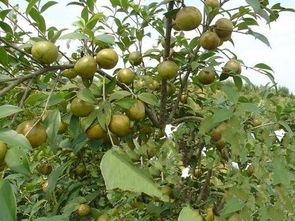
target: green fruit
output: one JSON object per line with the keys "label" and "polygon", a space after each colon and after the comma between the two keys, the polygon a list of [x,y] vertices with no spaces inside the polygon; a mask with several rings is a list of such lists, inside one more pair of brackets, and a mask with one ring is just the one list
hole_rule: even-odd
{"label": "green fruit", "polygon": [[115,50],[114,50],[110,48],[106,48],[99,51],[96,56],[96,61],[98,65],[102,68],[106,69],[110,69],[114,68],[117,65],[118,61],[118,56]]}
{"label": "green fruit", "polygon": [[233,59],[229,61],[228,61],[223,68],[223,73],[230,75],[236,75],[241,73],[241,65],[239,61]]}
{"label": "green fruit", "polygon": [[234,27],[232,21],[226,18],[221,18],[217,20],[215,24],[215,31],[217,35],[218,35],[221,40],[225,39],[231,36]]}
{"label": "green fruit", "polygon": [[176,25],[179,29],[184,31],[188,31],[192,30],[196,28],[201,24],[202,18],[201,12],[196,8],[191,6],[187,7],[184,7],[177,12],[175,21]]}
{"label": "green fruit", "polygon": [[103,214],[96,220],[99,221],[108,221],[110,217],[109,216],[108,214]]}
{"label": "green fruit", "polygon": [[17,126],[16,132],[25,136],[27,134],[26,138],[27,138],[33,148],[37,147],[46,142],[47,138],[47,135],[45,126],[41,123],[40,122],[35,125],[35,121],[31,120],[27,120],[29,121],[25,121]]}
{"label": "green fruit", "polygon": [[75,174],[79,176],[83,176],[86,172],[86,168],[83,164],[79,164],[75,169]]}
{"label": "green fruit", "polygon": [[212,140],[216,142],[220,140],[222,138],[222,134],[229,128],[229,125],[228,124],[223,122],[223,123],[220,124],[217,128],[213,129],[210,135],[211,135]]}
{"label": "green fruit", "polygon": [[91,127],[87,129],[86,133],[87,137],[89,137],[91,139],[102,139],[106,137],[107,135],[106,131],[98,124],[97,124],[93,126],[91,126]]}
{"label": "green fruit", "polygon": [[61,72],[62,76],[69,78],[67,79],[72,79],[76,77],[78,74],[75,70],[76,69],[67,69]]}
{"label": "green fruit", "polygon": [[206,0],[205,3],[206,6],[213,8],[219,8],[220,7],[220,3],[219,0]]}
{"label": "green fruit", "polygon": [[38,168],[39,173],[41,173],[43,175],[47,175],[51,173],[52,171],[52,166],[48,164],[44,163],[45,164],[41,164]]}
{"label": "green fruit", "polygon": [[2,163],[5,157],[7,150],[7,146],[4,142],[0,141],[0,165]]}
{"label": "green fruit", "polygon": [[74,70],[83,78],[88,79],[93,78],[94,75],[97,69],[97,65],[95,59],[91,56],[85,56],[81,58],[77,61],[77,62],[74,67]]}
{"label": "green fruit", "polygon": [[174,94],[174,93],[176,90],[174,85],[170,83],[168,83],[167,86],[167,95],[170,96],[173,94]]}
{"label": "green fruit", "polygon": [[50,64],[57,60],[58,54],[58,50],[57,48],[52,42],[48,41],[39,41],[34,44],[31,50],[31,53],[33,57],[41,63],[46,64]]}
{"label": "green fruit", "polygon": [[172,193],[172,189],[168,186],[163,186],[162,189],[162,194],[170,197]]}
{"label": "green fruit", "polygon": [[118,136],[122,137],[125,136],[126,136],[131,133],[130,122],[129,118],[126,116],[122,114],[116,114],[112,116],[109,126],[109,128],[111,131],[112,132]]}
{"label": "green fruit", "polygon": [[127,116],[132,120],[138,120],[136,121],[143,119],[145,116],[145,107],[144,103],[139,100],[137,100],[135,104],[130,108],[126,111]]}
{"label": "green fruit", "polygon": [[201,71],[200,72],[198,76],[199,81],[203,84],[206,85],[213,83],[215,80],[215,76],[216,76],[215,72],[211,69],[204,69]]}
{"label": "green fruit", "polygon": [[145,82],[144,81],[140,79],[141,80],[136,81],[135,86],[134,84],[135,89],[139,90],[143,88],[145,86]]}
{"label": "green fruit", "polygon": [[66,129],[67,131],[68,125],[69,124],[64,123],[66,122],[61,121],[58,131],[58,134],[62,134],[65,133]]}
{"label": "green fruit", "polygon": [[152,81],[148,83],[147,87],[149,88],[147,89],[153,90],[153,91],[159,88],[160,84],[157,80],[152,80]]}
{"label": "green fruit", "polygon": [[260,126],[262,123],[262,121],[258,119],[253,119],[252,124],[254,127]]}
{"label": "green fruit", "polygon": [[140,52],[139,51],[135,51],[135,52],[130,53],[128,59],[130,63],[131,64],[135,66],[140,65],[142,62],[142,56]]}
{"label": "green fruit", "polygon": [[94,105],[85,101],[82,100],[78,98],[75,98],[71,103],[71,111],[73,114],[74,115],[80,117],[85,117],[89,115],[94,109]]}
{"label": "green fruit", "polygon": [[132,83],[135,77],[135,73],[129,68],[123,68],[118,72],[117,79],[121,82],[127,84],[127,85]]}
{"label": "green fruit", "polygon": [[182,94],[180,98],[180,101],[183,103],[187,103],[188,95],[184,94]]}
{"label": "green fruit", "polygon": [[78,209],[78,215],[81,216],[86,216],[90,214],[91,210],[91,208],[86,204],[81,204]]}
{"label": "green fruit", "polygon": [[200,44],[203,48],[208,50],[212,50],[216,49],[219,45],[220,44],[220,40],[218,36],[215,32],[209,31],[208,31],[203,34],[202,35],[200,38]]}
{"label": "green fruit", "polygon": [[176,63],[172,61],[164,61],[158,65],[158,72],[160,77],[164,79],[171,79],[175,77],[177,75],[178,71],[178,67]]}

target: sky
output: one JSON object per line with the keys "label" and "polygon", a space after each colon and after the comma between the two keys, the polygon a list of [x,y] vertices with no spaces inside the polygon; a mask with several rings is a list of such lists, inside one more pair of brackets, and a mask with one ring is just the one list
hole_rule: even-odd
{"label": "sky", "polygon": [[[294,69],[295,59],[294,53],[295,49],[295,30],[294,26],[295,22],[295,13],[285,12],[280,17],[277,22],[273,23],[270,28],[263,20],[259,22],[262,25],[253,30],[258,31],[268,37],[271,45],[271,48],[270,48],[258,40],[255,40],[254,37],[237,33],[232,34],[236,46],[232,46],[230,43],[226,43],[221,47],[226,47],[232,50],[237,54],[239,59],[243,60],[247,66],[253,66],[258,63],[265,63],[272,67],[275,71],[274,75],[275,79],[279,86],[284,86],[290,89],[291,92],[295,93],[295,73]],[[68,28],[69,30],[73,30],[72,24],[80,14],[80,7],[72,6],[64,7],[70,0],[63,0],[43,14],[49,27],[51,25],[61,28]],[[270,80],[265,76],[253,71],[244,69],[242,74],[248,77],[255,85],[266,85]],[[281,3],[282,6],[295,8],[295,0],[270,0],[270,4]],[[185,4],[188,5],[195,6],[201,9],[201,0],[185,0]],[[231,0],[227,5],[228,8],[234,7],[241,4],[246,4],[244,0]],[[27,4],[24,0],[11,0],[10,3],[18,3],[21,8],[25,8]],[[64,41],[62,42],[58,42],[62,49],[75,50],[76,44],[71,44],[71,48],[67,49]],[[109,4],[109,0],[97,0],[98,7],[103,11],[104,9],[99,6]],[[25,23],[21,21],[22,26],[25,26],[26,30],[32,29]],[[142,3],[149,3],[153,0],[142,0]],[[186,36],[190,37],[193,33],[185,32]],[[146,51],[151,44],[144,44]]]}

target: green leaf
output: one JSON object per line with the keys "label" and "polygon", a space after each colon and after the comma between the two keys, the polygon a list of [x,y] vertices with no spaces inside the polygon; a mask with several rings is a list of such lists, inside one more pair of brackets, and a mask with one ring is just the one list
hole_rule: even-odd
{"label": "green leaf", "polygon": [[98,13],[96,14],[90,18],[88,22],[86,23],[86,27],[90,29],[92,29],[100,19],[104,18],[104,14],[102,13]]}
{"label": "green leaf", "polygon": [[129,4],[128,0],[120,0],[121,6],[124,10],[127,10],[129,5]]}
{"label": "green leaf", "polygon": [[259,113],[260,111],[259,107],[255,104],[253,103],[243,103],[239,104],[239,109],[244,112],[255,113]]}
{"label": "green leaf", "polygon": [[267,45],[267,46],[271,47],[269,41],[266,36],[263,35],[263,34],[251,31],[249,31],[249,34],[253,35],[255,38],[261,41]]}
{"label": "green leaf", "polygon": [[287,123],[283,121],[279,121],[278,123],[286,129],[289,133],[293,133],[292,129],[291,128]]}
{"label": "green leaf", "polygon": [[290,185],[291,181],[293,181],[295,180],[295,176],[286,168],[282,160],[278,158],[276,158],[275,160],[274,158],[272,165],[274,165],[273,172],[273,183],[274,185],[281,184],[286,185]]}
{"label": "green leaf", "polygon": [[16,199],[12,189],[11,185],[8,180],[1,179],[0,182],[0,220],[3,221],[15,221],[17,220],[16,213]]}
{"label": "green leaf", "polygon": [[222,122],[229,119],[233,116],[233,112],[225,109],[221,109],[221,110],[216,111],[212,117],[213,123],[217,123]]}
{"label": "green leaf", "polygon": [[190,97],[188,97],[187,101],[187,105],[196,113],[200,112],[200,106]]}
{"label": "green leaf", "polygon": [[9,12],[12,10],[10,9],[5,9],[7,10],[2,10],[0,13],[0,19],[4,20]]}
{"label": "green leaf", "polygon": [[0,2],[1,2],[6,5],[8,5],[8,0],[0,0]]}
{"label": "green leaf", "polygon": [[133,106],[136,102],[136,101],[135,99],[127,98],[123,98],[121,99],[117,101],[116,100],[116,104],[125,109],[128,109]]}
{"label": "green leaf", "polygon": [[119,100],[123,98],[131,95],[132,94],[128,91],[124,91],[126,90],[122,91],[116,91],[112,94],[111,94],[109,98],[110,102],[114,101],[115,100]]}
{"label": "green leaf", "polygon": [[60,40],[69,39],[75,39],[84,40],[88,39],[87,35],[84,34],[79,32],[71,32],[73,33],[69,33],[64,35],[59,38]]}
{"label": "green leaf", "polygon": [[45,33],[46,29],[46,24],[44,19],[42,15],[34,8],[33,7],[30,11],[29,15],[30,15],[35,22],[36,22],[37,26],[42,33]]}
{"label": "green leaf", "polygon": [[22,109],[16,106],[10,105],[3,105],[1,106],[0,107],[0,119],[11,115],[19,112],[23,110]]}
{"label": "green leaf", "polygon": [[[142,193],[142,192],[148,195],[156,197],[164,201],[167,201],[167,199],[162,193],[159,186],[153,182],[152,178],[145,171],[138,167],[133,165],[125,155],[118,153],[116,150],[112,149],[107,151],[103,157],[100,166],[101,170],[106,186],[107,190],[115,189],[118,188],[127,191]],[[125,179],[128,177],[132,177],[132,179]]]}
{"label": "green leaf", "polygon": [[144,102],[151,105],[156,106],[158,105],[158,98],[154,95],[150,93],[143,93],[139,95],[138,94],[138,98]]}
{"label": "green leaf", "polygon": [[107,44],[113,45],[115,44],[115,40],[113,36],[111,35],[106,34],[102,34],[102,35],[95,36],[95,40],[98,40]]}
{"label": "green leaf", "polygon": [[29,14],[32,9],[36,4],[36,3],[40,1],[38,0],[30,0],[28,5],[26,9],[26,14]]}
{"label": "green leaf", "polygon": [[234,197],[233,197],[229,199],[226,199],[226,202],[223,210],[222,213],[223,216],[227,216],[237,211],[240,211],[245,205],[245,203],[241,202],[241,201]]}
{"label": "green leaf", "polygon": [[228,86],[223,86],[222,89],[225,93],[230,101],[232,101],[235,105],[238,101],[238,96],[236,90],[235,91],[232,87]]}
{"label": "green leaf", "polygon": [[0,21],[0,28],[2,29],[7,33],[13,33],[13,30],[12,29],[7,23]]}
{"label": "green leaf", "polygon": [[90,113],[89,116],[81,118],[80,120],[81,126],[84,132],[85,131],[90,127],[93,122],[94,122],[98,115],[98,110],[96,109]]}
{"label": "green leaf", "polygon": [[5,49],[1,47],[0,50],[0,63],[4,65],[5,66],[7,66],[9,62],[9,58]]}
{"label": "green leaf", "polygon": [[238,76],[233,76],[234,82],[236,86],[239,90],[241,90],[243,85],[243,82],[241,77],[237,75]]}
{"label": "green leaf", "polygon": [[202,217],[197,215],[195,210],[195,213],[191,208],[187,207],[184,207],[181,211],[178,218],[178,221],[203,221]]}
{"label": "green leaf", "polygon": [[273,72],[273,69],[269,66],[263,63],[259,63],[254,66],[255,67],[257,68],[269,70]]}
{"label": "green leaf", "polygon": [[8,150],[5,157],[5,161],[8,167],[12,170],[16,172],[21,173],[25,175],[29,175],[31,173],[29,165],[29,162],[26,153],[19,147],[15,147],[8,149]]}
{"label": "green leaf", "polygon": [[50,195],[54,190],[57,183],[58,179],[63,173],[66,168],[72,163],[70,162],[68,162],[58,167],[54,170],[53,171],[49,176],[48,181],[48,187],[46,189],[46,196],[49,197]]}
{"label": "green leaf", "polygon": [[256,13],[261,10],[260,1],[258,0],[246,0],[246,1],[253,9]]}
{"label": "green leaf", "polygon": [[32,149],[32,148],[29,142],[26,138],[26,137],[22,135],[17,133],[16,131],[8,129],[9,128],[1,128],[0,131],[0,140],[12,147],[19,147],[24,148],[28,150]]}
{"label": "green leaf", "polygon": [[48,9],[50,7],[56,4],[57,4],[59,3],[54,1],[50,1],[46,3],[42,6],[41,11],[41,13]]}
{"label": "green leaf", "polygon": [[86,88],[84,88],[78,92],[77,97],[82,100],[83,100],[92,104],[95,104],[96,102],[96,100],[90,89]]}
{"label": "green leaf", "polygon": [[42,217],[35,219],[33,220],[35,221],[69,221],[69,217],[63,215],[59,215],[57,216],[46,217]]}
{"label": "green leaf", "polygon": [[102,127],[105,129],[107,128],[111,120],[112,112],[112,108],[110,102],[106,101],[103,101],[99,106],[99,108],[97,118],[100,125]]}
{"label": "green leaf", "polygon": [[51,110],[45,120],[46,129],[48,140],[51,145],[51,146],[55,147],[56,143],[56,140],[59,128],[61,122],[61,118],[59,110],[53,110],[52,112]]}

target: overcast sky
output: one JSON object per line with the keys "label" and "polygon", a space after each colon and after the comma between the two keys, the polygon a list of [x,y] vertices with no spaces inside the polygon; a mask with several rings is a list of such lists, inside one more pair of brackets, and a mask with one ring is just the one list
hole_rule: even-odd
{"label": "overcast sky", "polygon": [[[273,68],[275,72],[274,76],[279,85],[288,87],[295,94],[295,73],[294,69],[295,61],[294,53],[295,49],[295,13],[286,12],[281,15],[277,22],[272,24],[271,29],[266,25],[264,21],[261,21],[261,26],[256,30],[267,36],[270,42],[272,48],[270,48],[264,44],[250,36],[234,33],[233,38],[235,44],[235,48],[229,43],[224,44],[222,47],[227,47],[234,51],[238,55],[239,59],[243,60],[248,67],[260,63],[264,63],[268,64]],[[64,7],[70,0],[61,0],[59,4],[55,5],[44,14],[48,26],[52,25],[61,28],[72,28],[72,24],[80,14],[81,8],[76,6]],[[269,80],[268,78],[260,74],[252,72],[248,70],[244,70],[243,75],[247,76],[254,84],[261,85],[265,85]],[[295,8],[295,0],[270,0],[270,4],[281,3],[282,6]],[[200,0],[185,0],[186,5],[193,5],[200,8],[201,2]],[[245,4],[245,0],[232,0],[227,4],[229,8],[242,3]],[[11,0],[12,3],[19,3],[22,8],[26,7],[26,4],[24,0]],[[99,7],[109,2],[108,0],[98,0]],[[142,0],[143,3],[153,2],[151,0]],[[31,29],[24,22],[22,25],[29,29]],[[74,50],[75,44],[73,44],[71,50]],[[61,42],[58,42],[61,46],[65,41]],[[190,33],[186,33],[187,37],[191,35]],[[151,44],[144,44],[149,46]]]}

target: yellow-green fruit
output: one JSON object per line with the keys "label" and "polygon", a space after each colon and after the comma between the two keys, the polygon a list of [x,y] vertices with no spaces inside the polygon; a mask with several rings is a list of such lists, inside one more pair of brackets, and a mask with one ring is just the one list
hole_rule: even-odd
{"label": "yellow-green fruit", "polygon": [[205,221],[214,221],[214,216],[213,209],[212,208],[208,208],[206,212],[206,216]]}
{"label": "yellow-green fruit", "polygon": [[41,63],[46,64],[50,64],[57,60],[58,54],[58,50],[57,48],[52,42],[48,41],[39,41],[34,44],[31,50],[31,53],[33,57]]}
{"label": "yellow-green fruit", "polygon": [[220,150],[221,150],[226,146],[226,142],[222,139],[221,139],[216,142],[215,143],[216,147]]}
{"label": "yellow-green fruit", "polygon": [[226,130],[227,129],[229,128],[228,124],[223,122],[223,123],[220,124],[217,128],[213,129],[210,135],[211,135],[212,140],[216,142],[220,140],[222,136],[222,135]]}
{"label": "yellow-green fruit", "polygon": [[202,174],[202,170],[198,168],[197,167],[194,171],[194,176],[197,177],[201,176]]}
{"label": "yellow-green fruit", "polygon": [[226,18],[221,18],[217,20],[215,24],[215,31],[218,36],[222,39],[227,38],[232,34],[234,26],[233,25],[232,21]]}
{"label": "yellow-green fruit", "polygon": [[68,125],[69,124],[64,123],[66,122],[61,121],[58,131],[58,134],[62,134],[65,133],[66,129],[67,131]]}
{"label": "yellow-green fruit", "polygon": [[73,114],[74,115],[80,117],[85,117],[89,115],[94,109],[94,105],[85,101],[82,100],[78,98],[75,98],[71,103],[71,111]]}
{"label": "yellow-green fruit", "polygon": [[200,38],[200,44],[203,48],[208,50],[212,50],[216,49],[219,45],[220,44],[220,40],[218,36],[215,32],[209,31],[208,31],[203,34],[202,35]]}
{"label": "yellow-green fruit", "polygon": [[137,81],[136,80],[135,86],[134,84],[135,89],[139,90],[143,88],[145,86],[145,82],[141,79]]}
{"label": "yellow-green fruit", "polygon": [[241,65],[239,61],[233,59],[229,61],[228,61],[223,68],[223,73],[230,75],[236,75],[241,73]]}
{"label": "yellow-green fruit", "polygon": [[164,186],[163,185],[162,190],[163,195],[170,196],[171,196],[172,190],[169,186]]}
{"label": "yellow-green fruit", "polygon": [[129,68],[123,68],[118,72],[117,77],[117,79],[121,82],[127,84],[131,84],[133,81],[135,77],[135,73]]}
{"label": "yellow-green fruit", "polygon": [[197,221],[203,221],[203,218],[198,211],[194,209],[193,211],[192,209],[192,212],[194,216],[195,219],[196,217]]}
{"label": "yellow-green fruit", "polygon": [[86,204],[81,204],[78,209],[78,215],[81,216],[86,216],[90,214],[91,210],[91,208]]}
{"label": "yellow-green fruit", "polygon": [[27,120],[29,121],[24,121],[23,123],[19,124],[16,130],[17,133],[22,134],[25,136],[27,134],[26,138],[27,138],[33,148],[37,147],[44,143],[47,139],[47,135],[45,126],[41,123],[37,123],[35,126],[35,121],[31,120]]}
{"label": "yellow-green fruit", "polygon": [[155,90],[159,88],[160,84],[157,80],[153,80],[149,83],[148,83],[147,87],[151,90]]}
{"label": "yellow-green fruit", "polygon": [[252,122],[252,125],[255,127],[260,126],[262,123],[262,121],[258,119],[254,119]]}
{"label": "yellow-green fruit", "polygon": [[51,173],[52,171],[52,166],[48,164],[44,163],[45,164],[41,164],[38,168],[38,172],[42,174],[43,175],[47,175]]}
{"label": "yellow-green fruit", "polygon": [[184,31],[188,31],[192,30],[196,28],[201,24],[202,18],[201,12],[197,8],[190,6],[180,9],[176,15],[176,17],[175,21],[176,25],[179,29]]}
{"label": "yellow-green fruit", "polygon": [[110,217],[109,216],[108,214],[103,214],[96,220],[99,221],[108,221]]}
{"label": "yellow-green fruit", "polygon": [[178,71],[178,67],[176,63],[172,61],[164,61],[158,65],[158,70],[159,76],[163,78],[164,79],[171,79],[175,77],[177,75]]}
{"label": "yellow-green fruit", "polygon": [[130,122],[129,118],[127,116],[120,114],[116,114],[112,116],[109,126],[109,128],[111,131],[112,132],[118,136],[126,136],[131,133]]}
{"label": "yellow-green fruit", "polygon": [[170,83],[168,83],[167,86],[167,95],[169,96],[173,94],[174,94],[174,93],[176,90],[174,85]]}
{"label": "yellow-green fruit", "polygon": [[61,72],[62,76],[69,78],[67,79],[72,79],[76,77],[78,74],[75,70],[76,69],[67,69]]}
{"label": "yellow-green fruit", "polygon": [[118,56],[115,50],[113,49],[107,48],[99,51],[96,56],[96,61],[98,65],[102,68],[107,69],[111,69],[113,68],[117,65],[118,61]]}
{"label": "yellow-green fruit", "polygon": [[79,164],[75,169],[75,174],[79,176],[83,176],[84,175],[86,171],[86,167],[82,164]]}
{"label": "yellow-green fruit", "polygon": [[74,67],[74,70],[83,78],[88,79],[93,77],[97,69],[97,65],[94,58],[91,56],[85,56],[81,58],[77,61],[77,62]]}
{"label": "yellow-green fruit", "polygon": [[7,146],[4,142],[0,141],[0,163],[2,163],[5,157],[7,150]]}
{"label": "yellow-green fruit", "polygon": [[199,81],[203,84],[206,85],[213,83],[215,80],[215,76],[216,76],[215,72],[211,69],[204,69],[201,71],[200,72],[198,76]]}
{"label": "yellow-green fruit", "polygon": [[89,137],[91,139],[102,139],[107,136],[107,134],[105,130],[98,124],[95,124],[97,125],[91,126],[91,127],[87,129],[86,133],[87,137]]}
{"label": "yellow-green fruit", "polygon": [[186,94],[182,94],[180,98],[180,101],[183,103],[187,103],[188,95]]}
{"label": "yellow-green fruit", "polygon": [[206,6],[213,8],[219,8],[220,7],[220,3],[219,0],[206,0],[205,3]]}
{"label": "yellow-green fruit", "polygon": [[233,215],[227,220],[230,221],[242,221],[242,219],[240,215],[240,214],[237,213]]}
{"label": "yellow-green fruit", "polygon": [[140,120],[144,118],[145,116],[145,107],[144,103],[139,100],[137,100],[135,104],[130,108],[126,111],[128,117],[132,120]]}
{"label": "yellow-green fruit", "polygon": [[173,20],[172,23],[172,28],[176,31],[180,31],[181,30],[176,24],[175,20]]}
{"label": "yellow-green fruit", "polygon": [[131,64],[135,66],[140,65],[142,62],[142,56],[140,52],[139,51],[135,51],[135,52],[130,53],[128,59]]}

